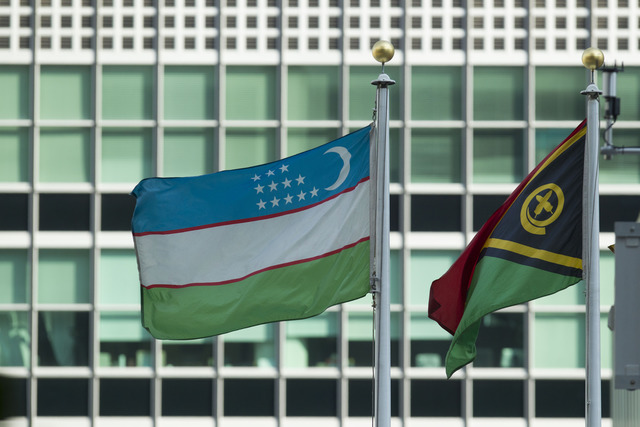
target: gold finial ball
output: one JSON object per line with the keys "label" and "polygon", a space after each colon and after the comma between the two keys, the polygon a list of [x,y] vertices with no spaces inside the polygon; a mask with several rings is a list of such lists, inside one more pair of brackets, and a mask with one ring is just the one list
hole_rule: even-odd
{"label": "gold finial ball", "polygon": [[374,45],[372,49],[372,53],[374,58],[379,62],[383,63],[383,64],[388,62],[393,58],[395,50],[393,45],[388,41],[382,40],[378,40]]}
{"label": "gold finial ball", "polygon": [[599,68],[603,65],[604,61],[604,56],[603,52],[599,49],[592,47],[586,49],[583,53],[582,58],[582,62],[585,67],[592,71]]}

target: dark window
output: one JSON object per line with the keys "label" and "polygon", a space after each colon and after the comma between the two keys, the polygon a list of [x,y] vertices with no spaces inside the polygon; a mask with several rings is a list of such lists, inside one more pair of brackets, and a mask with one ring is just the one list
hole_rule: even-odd
{"label": "dark window", "polygon": [[[539,380],[535,382],[535,416],[541,418],[580,418],[584,417],[584,410],[585,382],[572,380]],[[610,403],[610,381],[602,381],[601,393],[602,395],[602,415],[605,419],[611,416]]]}
{"label": "dark window", "polygon": [[640,197],[636,196],[617,196],[611,195],[609,196],[600,196],[600,231],[605,232],[613,232],[615,222],[624,221],[635,222],[639,216],[640,210]]}
{"label": "dark window", "polygon": [[101,217],[101,230],[108,231],[126,231],[131,230],[131,220],[135,206],[136,198],[127,194],[102,194]]}
{"label": "dark window", "polygon": [[411,197],[411,231],[434,231],[438,232],[461,231],[461,197],[456,195],[415,195]]}
{"label": "dark window", "polygon": [[[348,385],[349,389],[349,394],[348,415],[351,417],[371,417],[373,413],[372,406],[372,381],[369,379],[357,379],[350,380]],[[399,417],[399,380],[391,380],[391,417]]]}
{"label": "dark window", "polygon": [[213,389],[213,385],[211,379],[162,379],[162,416],[212,416]]}
{"label": "dark window", "polygon": [[44,378],[38,380],[37,389],[37,400],[38,404],[37,413],[38,416],[88,416],[89,410],[89,404],[88,400],[89,392],[89,387],[88,380],[84,379],[68,379]]}
{"label": "dark window", "polygon": [[479,230],[490,217],[506,200],[508,196],[506,195],[477,195],[473,197],[473,231]]}
{"label": "dark window", "polygon": [[10,193],[8,194],[0,194],[0,230],[27,230],[29,221],[28,208],[28,194],[18,194]]}
{"label": "dark window", "polygon": [[40,200],[39,213],[40,217],[39,222],[39,229],[45,231],[77,231],[90,229],[90,196],[87,194],[40,194]]}
{"label": "dark window", "polygon": [[335,380],[299,379],[292,379],[287,381],[286,403],[287,407],[286,412],[286,416],[320,416],[337,417],[337,384]]}
{"label": "dark window", "polygon": [[453,380],[411,380],[411,417],[459,417],[462,415],[461,410],[461,400],[462,396],[461,387],[461,382]]}
{"label": "dark window", "polygon": [[0,376],[0,420],[1,420],[11,417],[27,417],[27,380],[22,378],[13,378]]}
{"label": "dark window", "polygon": [[[39,311],[38,316],[38,360],[39,366],[88,366],[89,334],[89,312],[71,312],[55,311],[49,312]],[[73,415],[62,413],[42,414],[38,415]]]}
{"label": "dark window", "polygon": [[524,417],[524,383],[521,381],[507,380],[473,380],[473,413],[474,417]]}
{"label": "dark window", "polygon": [[275,410],[274,381],[269,379],[228,379],[224,381],[224,416],[274,416]]}
{"label": "dark window", "polygon": [[[100,380],[100,410],[99,412],[101,416],[149,416],[151,412],[150,380],[146,379],[120,379],[104,378]],[[166,391],[163,388],[163,395]]]}

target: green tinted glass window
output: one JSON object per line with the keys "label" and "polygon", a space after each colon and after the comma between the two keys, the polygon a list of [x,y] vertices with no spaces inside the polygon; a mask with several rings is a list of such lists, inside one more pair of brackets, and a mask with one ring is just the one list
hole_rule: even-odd
{"label": "green tinted glass window", "polygon": [[2,95],[0,98],[0,119],[26,119],[30,118],[29,98],[30,98],[30,84],[29,67],[21,65],[8,65],[4,64],[0,69],[0,92]]}
{"label": "green tinted glass window", "polygon": [[91,67],[68,65],[61,66],[53,65],[41,66],[40,91],[40,119],[91,119],[93,114],[91,95],[92,82]]}
{"label": "green tinted glass window", "polygon": [[88,303],[90,296],[90,258],[88,250],[73,250],[47,249],[39,251],[38,276],[38,302],[43,303]]}
{"label": "green tinted glass window", "polygon": [[284,363],[286,367],[297,368],[316,367],[337,366],[338,362],[337,340],[338,322],[337,312],[326,312],[320,315],[307,319],[286,322],[286,338],[284,356]]}
{"label": "green tinted glass window", "polygon": [[40,163],[39,178],[41,182],[90,182],[91,133],[89,128],[42,128],[40,134]]}
{"label": "green tinted glass window", "polygon": [[[637,95],[640,91],[640,68],[636,67],[624,67],[624,72],[617,73],[617,79],[616,92],[621,104],[620,113],[617,120],[640,120],[640,99]],[[600,102],[602,110],[602,117],[604,117],[604,109],[606,106],[605,100],[601,98]]]}
{"label": "green tinted glass window", "polygon": [[[25,311],[0,311],[0,336],[2,336],[2,350],[0,353],[0,366],[13,366],[30,367],[30,359],[30,313]],[[11,402],[11,397],[3,397],[5,402]],[[8,389],[11,390],[11,385]],[[2,268],[0,263],[0,269]]]}
{"label": "green tinted glass window", "polygon": [[473,158],[473,180],[477,183],[506,183],[519,182],[524,176],[525,163],[524,158],[524,130],[486,130],[482,129],[474,131]]}
{"label": "green tinted glass window", "polygon": [[258,67],[236,66],[228,66],[226,73],[226,118],[231,120],[238,119],[265,120],[278,118],[278,111],[276,90],[278,86],[276,68],[267,66]]}
{"label": "green tinted glass window", "polygon": [[[585,318],[584,313],[536,313],[534,324],[534,368],[585,368]],[[611,355],[612,341],[612,334],[607,325],[608,314],[601,314],[600,322],[601,346],[601,361],[603,369],[610,369],[612,365]]]}
{"label": "green tinted glass window", "polygon": [[103,249],[100,254],[100,271],[99,300],[101,304],[140,304],[140,288],[137,264],[135,253],[133,250],[123,249]]}
{"label": "green tinted glass window", "polygon": [[[602,155],[599,158],[600,182],[608,184],[633,184],[640,183],[640,157],[636,154],[628,154],[612,155],[610,159],[604,159]],[[614,125],[613,136],[613,144],[617,146],[623,146],[630,147],[640,145],[637,130],[623,129],[617,129]],[[601,138],[601,144],[605,143]]]}
{"label": "green tinted glass window", "polygon": [[585,109],[585,98],[579,93],[586,88],[587,76],[587,71],[582,67],[537,67],[535,71],[535,99],[536,111],[535,116],[537,120],[583,120],[586,114]]}
{"label": "green tinted glass window", "polygon": [[525,104],[524,96],[525,92],[524,68],[520,67],[475,67],[473,78],[473,116],[475,120],[524,120]]}
{"label": "green tinted glass window", "polygon": [[193,66],[166,66],[164,72],[164,119],[193,120],[215,119],[216,91],[215,85],[216,79],[216,72],[213,67]]}
{"label": "green tinted glass window", "polygon": [[334,140],[338,137],[338,130],[329,128],[289,128],[287,135],[288,157],[311,149]]}
{"label": "green tinted glass window", "polygon": [[552,150],[566,139],[571,133],[572,129],[553,128],[549,129],[537,129],[535,133],[535,158],[536,164],[540,163]]}
{"label": "green tinted glass window", "polygon": [[339,118],[340,105],[339,100],[340,79],[339,68],[326,66],[291,66],[288,70],[288,91],[287,95],[288,105],[287,119],[292,120],[334,120]]}
{"label": "green tinted glass window", "polygon": [[411,182],[429,182],[444,183],[461,182],[462,176],[461,168],[462,138],[462,131],[458,129],[413,129],[411,135]]}
{"label": "green tinted glass window", "polygon": [[150,335],[141,325],[139,312],[102,312],[100,315],[100,325],[99,329],[100,339],[100,366],[126,367],[147,366],[151,366]]}
{"label": "green tinted glass window", "polygon": [[274,323],[266,324],[238,330],[223,335],[224,345],[224,366],[231,366],[272,367],[276,365],[275,364]]}
{"label": "green tinted glass window", "polygon": [[[372,111],[375,107],[376,95],[376,87],[370,83],[376,79],[380,73],[380,66],[354,67],[349,68],[349,119],[354,120],[372,120]],[[389,86],[389,116],[391,120],[400,120],[401,114],[402,72],[401,67],[385,67],[385,72],[391,79],[396,81],[396,84]]]}
{"label": "green tinted glass window", "polygon": [[226,148],[225,169],[233,169],[263,164],[275,160],[276,138],[276,134],[275,129],[264,129],[234,128],[227,130],[226,137]]}
{"label": "green tinted glass window", "polygon": [[153,119],[153,100],[154,80],[153,67],[147,66],[104,66],[102,73],[102,119]]}
{"label": "green tinted glass window", "polygon": [[537,368],[581,368],[585,366],[584,351],[585,324],[584,314],[574,313],[536,313],[534,323],[534,361],[533,366]]}
{"label": "green tinted glass window", "polygon": [[428,304],[428,289],[433,281],[437,279],[443,275],[455,261],[459,255],[459,251],[412,250],[410,254],[409,293],[409,297],[412,304]]}
{"label": "green tinted glass window", "polygon": [[151,175],[152,171],[151,157],[152,145],[152,136],[151,129],[122,128],[117,129],[104,129],[102,135],[102,154],[101,158],[102,164],[102,180],[105,182],[137,182],[142,179]]}
{"label": "green tinted glass window", "polygon": [[200,175],[213,172],[214,158],[214,129],[207,129],[172,128],[170,129],[165,129],[164,138],[164,176],[187,176]]}
{"label": "green tinted glass window", "polygon": [[0,182],[26,182],[29,178],[29,128],[0,128]]}
{"label": "green tinted glass window", "polygon": [[29,298],[29,269],[28,254],[26,250],[12,249],[2,249],[0,252],[0,303],[27,303]]}
{"label": "green tinted glass window", "polygon": [[411,95],[411,119],[416,120],[458,120],[462,119],[463,104],[462,67],[455,67],[436,66],[432,67],[413,67],[411,75],[412,82]]}

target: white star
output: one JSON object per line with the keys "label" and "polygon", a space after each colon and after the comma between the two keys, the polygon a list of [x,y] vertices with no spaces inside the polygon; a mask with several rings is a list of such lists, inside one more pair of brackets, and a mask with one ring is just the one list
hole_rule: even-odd
{"label": "white star", "polygon": [[261,199],[257,204],[259,208],[259,210],[262,209],[266,209],[265,206],[266,202],[263,202]]}
{"label": "white star", "polygon": [[278,184],[272,181],[271,184],[267,185],[270,187],[270,191],[275,191],[277,190],[277,186]]}
{"label": "white star", "polygon": [[292,203],[292,196],[288,194],[287,195],[284,199],[286,203],[284,204],[288,204]]}
{"label": "white star", "polygon": [[278,204],[280,200],[281,199],[278,199],[274,196],[273,200],[269,201],[272,203],[272,207],[278,206]]}
{"label": "white star", "polygon": [[274,171],[272,170],[268,170],[266,174],[268,176],[272,176],[274,175]]}
{"label": "white star", "polygon": [[305,197],[306,193],[302,191],[296,196],[298,197],[298,201],[305,200]]}
{"label": "white star", "polygon": [[254,182],[260,180],[260,176],[256,174],[253,174],[255,175],[251,178]]}
{"label": "white star", "polygon": [[314,186],[313,190],[310,191],[311,197],[317,197],[318,194],[317,194],[319,190],[315,187]]}
{"label": "white star", "polygon": [[282,183],[284,186],[284,188],[291,187],[291,185],[290,185],[292,181],[286,178],[285,179]]}
{"label": "white star", "polygon": [[288,165],[283,165],[279,168],[281,171],[281,173],[288,172]]}
{"label": "white star", "polygon": [[256,194],[261,193],[263,193],[264,186],[262,186],[258,184],[258,186],[254,188],[257,192]]}
{"label": "white star", "polygon": [[297,184],[300,185],[304,184],[304,181],[305,177],[302,177],[299,173],[299,177],[295,180],[299,183]]}

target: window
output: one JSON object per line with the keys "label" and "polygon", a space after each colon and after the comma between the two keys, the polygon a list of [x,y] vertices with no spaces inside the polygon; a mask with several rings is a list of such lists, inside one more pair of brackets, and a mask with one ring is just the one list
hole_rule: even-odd
{"label": "window", "polygon": [[520,67],[474,67],[474,92],[473,97],[474,107],[474,120],[523,120],[525,112],[525,92],[524,69]]}
{"label": "window", "polygon": [[584,117],[584,99],[573,95],[583,90],[586,79],[585,70],[577,67],[572,68],[554,67],[537,67],[535,71],[536,85],[535,91],[536,103],[536,119],[541,120],[582,120]]}
{"label": "window", "polygon": [[88,119],[92,118],[91,95],[91,69],[87,66],[66,65],[62,66],[52,65],[41,66],[40,108],[40,119]]}
{"label": "window", "polygon": [[462,164],[460,159],[462,154],[462,131],[458,129],[413,129],[411,135],[411,182],[461,182],[462,176]]}
{"label": "window", "polygon": [[86,231],[90,230],[90,196],[87,194],[66,194],[44,193],[39,195],[39,229],[43,231]]}
{"label": "window", "polygon": [[473,157],[473,180],[477,183],[518,183],[524,176],[524,130],[517,130],[497,129],[493,130],[485,129],[474,130]]}
{"label": "window", "polygon": [[[462,69],[458,67],[427,67],[413,66],[412,71],[412,102],[411,107],[413,120],[458,120],[462,118]],[[432,99],[438,99],[439,103],[427,102]]]}
{"label": "window", "polygon": [[200,175],[213,172],[214,168],[213,139],[214,132],[213,129],[186,128],[166,128],[164,135],[164,166],[163,170],[165,176],[187,176]]}
{"label": "window", "polygon": [[216,73],[209,67],[187,66],[166,66],[164,80],[164,119],[189,120],[205,120],[214,118],[214,108],[216,101],[215,85]]}
{"label": "window", "polygon": [[225,169],[231,169],[251,166],[265,163],[276,160],[275,148],[276,146],[276,138],[275,129],[267,128],[228,128],[226,134],[226,148]]}
{"label": "window", "polygon": [[276,84],[276,68],[268,66],[256,66],[251,68],[236,66],[231,66],[227,68],[227,96],[226,111],[227,119],[275,119],[277,113],[275,92]]}
{"label": "window", "polygon": [[[288,76],[288,106],[287,119],[292,120],[330,120],[338,118],[338,93],[339,87],[338,68],[327,66],[290,66]],[[314,93],[313,97],[308,95]]]}
{"label": "window", "polygon": [[103,66],[102,101],[102,119],[123,119],[127,120],[138,119],[151,119],[153,115],[152,103],[153,99],[154,81],[153,68],[149,66]]}
{"label": "window", "polygon": [[[338,344],[337,340],[338,322],[337,314],[333,312],[325,312],[324,314],[307,319],[286,322],[286,340],[284,354],[284,363],[285,367],[300,368],[338,366]],[[330,401],[335,402],[335,398]]]}
{"label": "window", "polygon": [[151,129],[137,128],[104,128],[102,134],[102,148],[101,163],[102,172],[101,181],[106,182],[121,182],[136,183],[142,179],[151,176],[151,158],[152,138]]}

